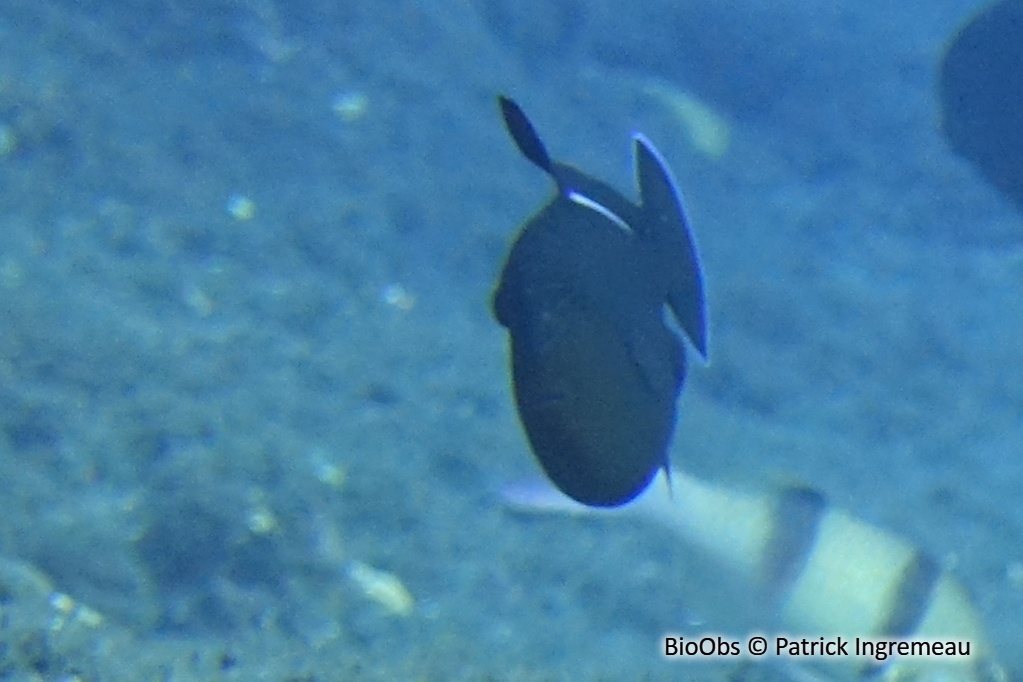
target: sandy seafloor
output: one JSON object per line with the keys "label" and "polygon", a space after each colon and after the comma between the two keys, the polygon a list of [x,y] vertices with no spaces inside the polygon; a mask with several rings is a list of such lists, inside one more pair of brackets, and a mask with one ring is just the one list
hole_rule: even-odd
{"label": "sandy seafloor", "polygon": [[[712,363],[692,370],[671,455],[677,465],[708,480],[756,489],[794,480],[815,484],[842,508],[903,535],[951,565],[971,590],[1003,660],[1018,679],[1023,673],[1023,296],[1023,216],[947,149],[937,129],[936,72],[943,42],[981,4],[972,0],[685,3],[643,0],[626,11],[608,1],[353,2],[249,0],[3,0],[0,26],[0,678],[62,680],[646,680],[768,678],[774,669],[666,663],[658,654],[658,635],[728,615],[694,611],[684,581],[694,556],[660,530],[629,522],[520,518],[500,506],[501,485],[536,473],[510,401],[504,334],[489,315],[489,294],[515,228],[550,195],[550,183],[515,152],[497,118],[495,93],[511,93],[530,111],[556,155],[630,190],[629,133],[643,129],[669,160],[686,194],[710,284]],[[674,97],[694,95],[729,124],[731,146],[718,157],[695,145]],[[377,598],[351,576],[362,565],[401,580],[415,605]]]}

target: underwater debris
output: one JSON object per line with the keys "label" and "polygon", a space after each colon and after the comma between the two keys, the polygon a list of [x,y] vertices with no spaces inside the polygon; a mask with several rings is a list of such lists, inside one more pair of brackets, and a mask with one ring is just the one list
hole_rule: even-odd
{"label": "underwater debris", "polygon": [[381,294],[381,300],[386,304],[404,312],[408,312],[415,306],[416,300],[416,296],[399,283],[390,283],[383,287]]}
{"label": "underwater debris", "polygon": [[246,525],[249,531],[255,535],[266,535],[276,532],[280,527],[280,523],[273,511],[267,507],[260,506],[251,510],[246,520]]}
{"label": "underwater debris", "polygon": [[351,124],[356,122],[363,118],[368,109],[369,103],[369,98],[365,93],[355,90],[338,93],[334,98],[332,104],[332,109],[337,116],[345,123]]}
{"label": "underwater debris", "polygon": [[347,469],[341,465],[329,463],[322,463],[316,469],[316,476],[318,481],[333,488],[341,488],[345,483],[347,479]]}
{"label": "underwater debris", "polygon": [[240,222],[245,222],[254,218],[256,211],[256,205],[249,197],[239,194],[235,194],[228,198],[227,207],[227,211],[231,217]]}
{"label": "underwater debris", "polygon": [[49,603],[56,612],[50,623],[50,632],[59,632],[69,625],[74,624],[80,624],[89,628],[96,628],[102,625],[104,620],[103,615],[94,609],[77,601],[67,594],[60,592],[54,592],[50,594]]}
{"label": "underwater debris", "polygon": [[18,598],[42,603],[44,599],[52,611],[49,627],[50,632],[57,633],[70,626],[80,625],[89,628],[98,628],[104,623],[104,617],[99,611],[82,603],[65,593],[55,589],[50,579],[41,571],[30,564],[0,555],[0,601],[6,601]]}
{"label": "underwater debris", "polygon": [[363,593],[367,597],[381,606],[386,613],[393,616],[406,617],[410,615],[414,609],[415,601],[413,596],[397,576],[391,573],[374,568],[360,561],[352,561],[348,568],[348,575]]}

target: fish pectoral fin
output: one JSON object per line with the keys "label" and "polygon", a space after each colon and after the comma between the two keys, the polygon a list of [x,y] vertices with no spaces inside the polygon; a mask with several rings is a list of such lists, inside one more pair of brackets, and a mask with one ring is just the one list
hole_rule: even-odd
{"label": "fish pectoral fin", "polygon": [[659,334],[656,342],[650,337],[637,335],[627,343],[629,355],[641,374],[645,383],[655,395],[676,397],[681,389],[685,373],[685,358],[680,339],[665,330],[664,334]]}
{"label": "fish pectoral fin", "polygon": [[665,275],[668,284],[667,303],[683,332],[704,360],[708,358],[708,335],[704,277],[692,230],[685,211],[681,194],[666,163],[650,141],[638,133],[635,139],[636,171],[644,220],[637,221],[635,228],[640,237],[654,245],[660,261],[657,265]]}

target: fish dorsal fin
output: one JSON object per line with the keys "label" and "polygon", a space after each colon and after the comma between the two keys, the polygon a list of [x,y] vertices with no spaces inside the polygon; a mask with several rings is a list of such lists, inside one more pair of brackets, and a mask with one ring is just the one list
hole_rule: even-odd
{"label": "fish dorsal fin", "polygon": [[623,199],[613,190],[570,165],[553,161],[532,123],[518,104],[506,96],[499,96],[498,100],[506,128],[520,151],[525,157],[553,178],[560,194],[574,203],[601,215],[626,232],[632,233],[630,218],[634,212],[629,210],[628,202]]}
{"label": "fish dorsal fin", "polygon": [[555,167],[547,150],[531,122],[519,105],[509,98],[502,95],[498,99],[505,126],[520,151],[527,159],[550,175],[561,185]]}
{"label": "fish dorsal fin", "polygon": [[627,200],[613,188],[568,164],[554,161],[554,175],[564,196],[572,202],[601,214],[625,232],[633,234],[632,224],[638,216],[637,207]]}
{"label": "fish dorsal fin", "polygon": [[668,279],[667,303],[682,330],[704,360],[708,358],[708,336],[704,278],[693,234],[684,209],[681,195],[666,163],[650,141],[643,134],[634,135],[637,181],[639,188],[643,219],[635,222],[634,228],[642,238],[655,245],[657,252],[665,257],[665,262],[661,265]]}

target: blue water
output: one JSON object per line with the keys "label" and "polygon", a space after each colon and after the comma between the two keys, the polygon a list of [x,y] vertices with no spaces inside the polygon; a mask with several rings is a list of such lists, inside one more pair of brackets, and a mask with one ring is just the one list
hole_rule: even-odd
{"label": "blue water", "polygon": [[[946,148],[938,130],[934,88],[942,46],[979,1],[786,3],[644,1],[625,13],[613,2],[343,3],[4,0],[0,21],[0,607],[4,674],[97,679],[444,679],[542,680],[722,678],[728,665],[683,670],[660,659],[657,637],[695,619],[713,624],[714,613],[693,613],[679,579],[693,557],[654,528],[564,520],[524,521],[500,508],[499,487],[536,471],[510,401],[504,335],[489,314],[489,294],[514,231],[551,189],[517,154],[499,123],[494,95],[513,94],[535,118],[554,154],[630,190],[629,134],[642,129],[672,164],[691,212],[710,286],[712,363],[691,372],[672,454],[675,464],[706,479],[756,488],[797,480],[817,486],[843,507],[904,536],[953,566],[972,592],[1007,666],[1023,672],[1021,457],[1023,217]],[[646,90],[650,84],[696,97],[729,124],[732,144],[719,159],[700,154],[675,111]],[[416,600],[410,614],[391,613],[350,575],[360,563],[398,578]]]}

